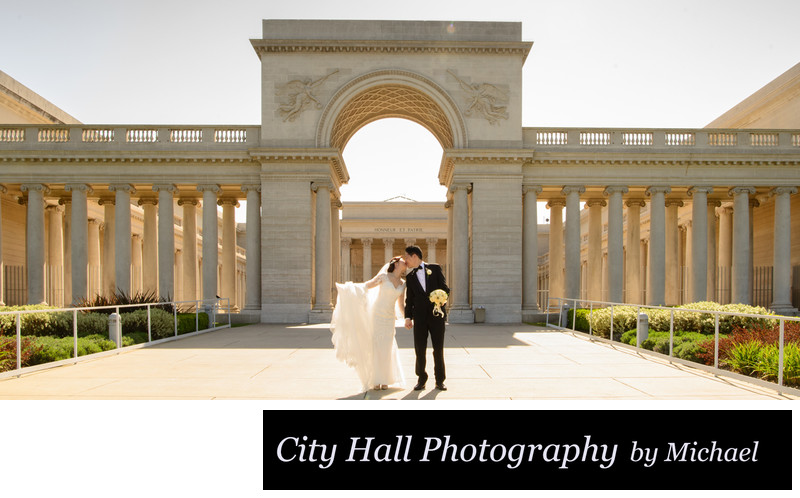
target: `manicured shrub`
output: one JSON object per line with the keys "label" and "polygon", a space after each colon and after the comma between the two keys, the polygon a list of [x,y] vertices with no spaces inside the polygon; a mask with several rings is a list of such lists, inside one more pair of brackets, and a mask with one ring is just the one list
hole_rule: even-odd
{"label": "manicured shrub", "polygon": [[137,305],[141,304],[146,306],[124,308],[120,310],[120,314],[141,310],[147,310],[146,304],[157,304],[157,306],[151,306],[151,308],[159,308],[171,314],[173,313],[173,305],[167,303],[170,299],[161,299],[155,291],[147,292],[139,292],[133,295],[129,295],[119,289],[116,294],[112,296],[103,296],[97,295],[90,299],[84,299],[78,302],[78,307],[108,307],[95,312],[107,314],[115,313],[117,311],[111,306],[133,305]]}
{"label": "manicured shrub", "polygon": [[[0,372],[16,369],[17,360],[16,356],[16,337],[8,337],[0,336]],[[21,366],[24,367],[31,365],[31,358],[37,353],[41,346],[36,343],[36,339],[32,337],[21,337]]]}
{"label": "manicured shrub", "polygon": [[[67,359],[74,357],[74,338],[70,337],[63,338],[47,337],[38,337],[33,339],[39,348],[31,358],[29,364],[34,365]],[[99,352],[104,351],[112,350],[116,348],[115,343],[104,336],[100,335],[92,335],[78,339],[78,356],[82,356]]]}
{"label": "manicured shrub", "polygon": [[[151,336],[153,340],[169,337],[174,335],[174,320],[172,314],[161,309],[153,308],[150,313],[151,329]],[[147,334],[148,329],[147,310],[143,309],[128,313],[121,313],[122,335],[128,335],[137,332]]]}
{"label": "manicured shrub", "polygon": [[737,343],[727,350],[726,358],[720,363],[735,372],[741,373],[745,375],[750,375],[755,372],[762,358],[763,344],[756,340],[750,340],[745,342]]}
{"label": "manicured shrub", "polygon": [[579,308],[577,309],[569,309],[567,312],[567,323],[566,328],[573,329],[573,315],[575,318],[575,325],[574,330],[585,332],[589,333],[589,320],[588,320],[590,309]]}
{"label": "manicured shrub", "polygon": [[[181,313],[177,315],[178,321],[178,334],[183,334],[193,332],[197,330],[203,330],[209,328],[209,319],[207,313],[200,313],[196,315],[193,313]],[[199,329],[195,328],[199,325]]]}

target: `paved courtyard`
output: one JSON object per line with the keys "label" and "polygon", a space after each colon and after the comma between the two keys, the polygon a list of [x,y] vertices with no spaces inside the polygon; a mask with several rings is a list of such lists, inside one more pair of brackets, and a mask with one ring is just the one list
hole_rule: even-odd
{"label": "paved courtyard", "polygon": [[432,360],[429,347],[429,367],[431,378],[425,391],[412,391],[415,382],[412,334],[401,327],[396,333],[406,380],[405,388],[363,393],[354,371],[335,359],[327,325],[290,325],[258,324],[213,332],[172,342],[0,381],[0,399],[261,399],[274,400],[447,399],[470,400],[526,399],[543,400],[678,400],[744,400],[795,399],[771,390],[708,373],[621,348],[593,342],[570,333],[527,325],[448,325],[445,347],[448,392],[433,389]]}

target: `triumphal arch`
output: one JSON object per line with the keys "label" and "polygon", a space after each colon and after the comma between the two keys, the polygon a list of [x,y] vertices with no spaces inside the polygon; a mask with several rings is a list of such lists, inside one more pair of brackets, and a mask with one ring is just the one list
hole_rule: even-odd
{"label": "triumphal arch", "polygon": [[[674,272],[678,206],[691,204],[690,294],[697,301],[712,296],[717,254],[731,254],[733,299],[747,303],[752,276],[752,211],[754,202],[775,203],[771,243],[774,249],[773,309],[791,309],[791,197],[800,181],[800,134],[797,130],[524,128],[522,124],[522,69],[533,43],[522,40],[520,23],[495,22],[264,20],[262,38],[250,40],[261,63],[261,126],[103,126],[74,124],[0,127],[0,187],[25,203],[28,300],[43,301],[43,205],[57,201],[70,205],[71,296],[86,295],[86,202],[100,201],[113,206],[116,287],[129,286],[130,204],[144,204],[145,243],[158,267],[158,293],[174,296],[173,208],[176,204],[190,220],[197,206],[221,206],[227,214],[240,198],[247,201],[245,312],[265,322],[327,322],[331,315],[335,281],[341,277],[340,187],[350,179],[341,153],[350,138],[364,125],[387,116],[409,119],[427,128],[444,148],[438,180],[447,187],[447,260],[451,322],[473,322],[475,308],[484,308],[487,322],[519,322],[539,310],[537,202],[548,202],[551,210],[548,271],[550,296],[580,297],[582,277],[598,279],[601,256],[607,277],[608,300],[663,304]],[[216,209],[203,210],[203,239],[201,261],[203,296],[212,297],[231,270],[228,262],[219,263]],[[730,204],[733,215],[727,240],[720,236],[713,216],[721,203]],[[581,201],[590,209],[587,268],[582,263]],[[223,232],[228,233],[233,214],[223,215]],[[193,222],[181,228],[192,236],[198,230]]]}

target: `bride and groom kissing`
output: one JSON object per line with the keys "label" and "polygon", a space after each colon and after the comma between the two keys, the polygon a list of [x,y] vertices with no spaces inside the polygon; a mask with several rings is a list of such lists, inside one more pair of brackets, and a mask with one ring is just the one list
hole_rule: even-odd
{"label": "bride and groom kissing", "polygon": [[430,296],[435,291],[449,292],[441,266],[423,261],[421,248],[409,245],[402,256],[393,257],[370,281],[362,283],[347,282],[343,284],[336,283],[338,293],[331,324],[332,340],[337,358],[356,370],[364,390],[373,389],[384,390],[391,386],[403,387],[404,382],[395,335],[395,320],[400,317],[405,319],[404,327],[413,331],[416,360],[415,371],[418,381],[413,390],[424,390],[428,377],[426,366],[426,354],[429,335],[433,348],[435,387],[440,390],[447,390],[445,384],[444,343],[446,311],[438,306]]}

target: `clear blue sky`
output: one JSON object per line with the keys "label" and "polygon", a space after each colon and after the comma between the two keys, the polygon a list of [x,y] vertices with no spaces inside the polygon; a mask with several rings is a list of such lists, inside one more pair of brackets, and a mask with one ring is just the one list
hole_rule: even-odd
{"label": "clear blue sky", "polygon": [[[790,0],[543,1],[407,1],[399,2],[306,0],[277,1],[67,0],[32,1],[0,0],[0,68],[85,123],[222,124],[260,124],[260,66],[249,40],[261,37],[261,19],[277,18],[522,21],[523,40],[535,42],[524,68],[523,126],[701,127],[800,61],[800,1]],[[412,123],[380,121],[363,129],[344,150],[352,181],[342,189],[343,200],[379,200],[403,194],[421,200],[444,200],[444,190],[436,181],[441,151],[432,136]],[[385,181],[388,171],[402,170],[411,163],[428,179],[423,187]],[[380,156],[392,161],[377,163]]]}

